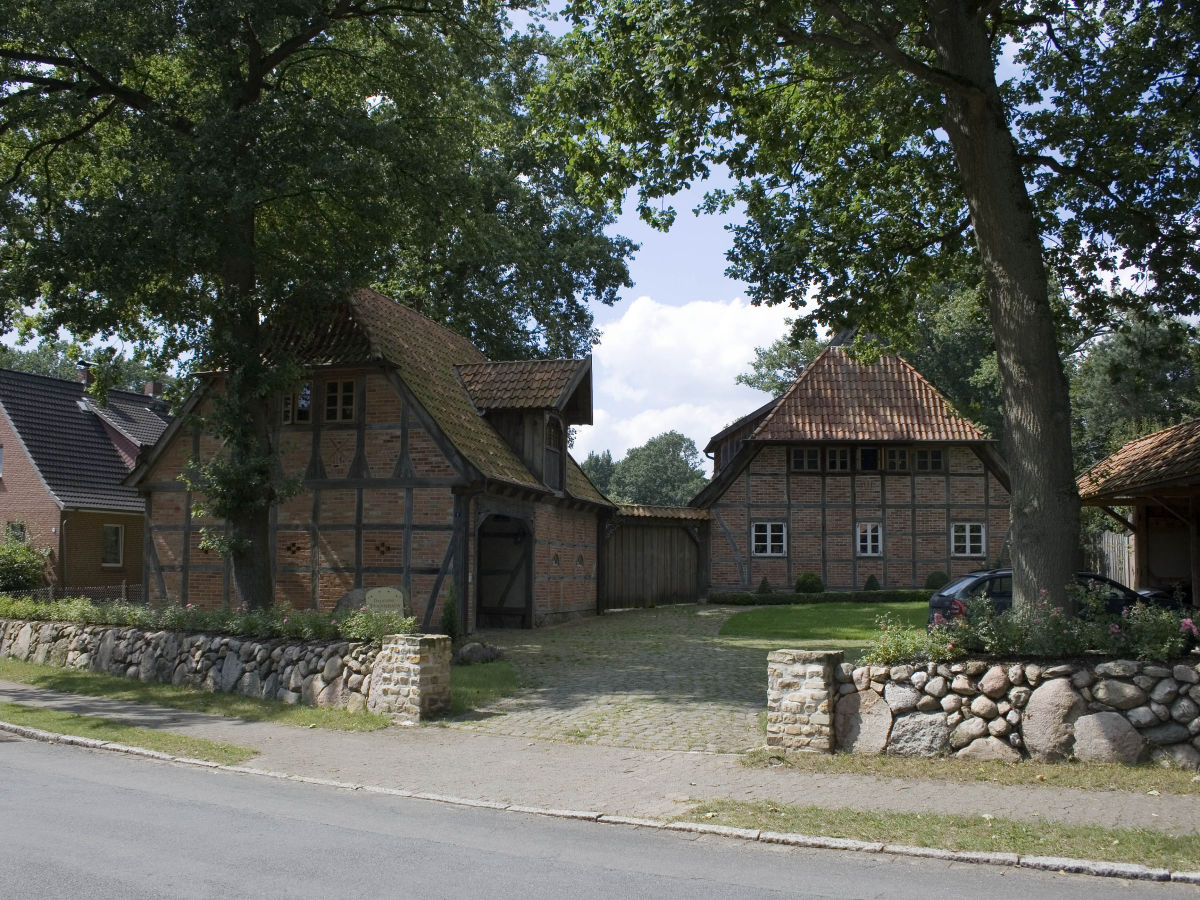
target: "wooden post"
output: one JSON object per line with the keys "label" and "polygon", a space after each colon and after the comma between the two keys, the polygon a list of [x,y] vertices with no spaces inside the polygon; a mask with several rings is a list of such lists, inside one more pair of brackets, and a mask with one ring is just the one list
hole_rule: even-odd
{"label": "wooden post", "polygon": [[1191,600],[1193,608],[1200,608],[1200,496],[1194,495],[1189,498],[1188,513],[1189,549],[1191,589]]}
{"label": "wooden post", "polygon": [[1148,586],[1149,571],[1148,550],[1148,518],[1145,504],[1140,502],[1135,507],[1133,512],[1134,536],[1134,549],[1133,582],[1130,586],[1136,589]]}

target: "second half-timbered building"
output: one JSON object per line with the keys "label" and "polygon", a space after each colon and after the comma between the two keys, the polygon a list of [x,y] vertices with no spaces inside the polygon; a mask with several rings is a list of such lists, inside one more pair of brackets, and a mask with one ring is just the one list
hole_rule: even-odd
{"label": "second half-timbered building", "polygon": [[1001,557],[1010,527],[1007,473],[992,441],[972,423],[957,414],[945,398],[902,357],[887,354],[870,363],[858,361],[840,347],[830,347],[811,363],[787,392],[714,435],[705,451],[714,457],[714,478],[690,504],[710,512],[709,583],[713,590],[757,589],[764,578],[774,590],[789,590],[801,573],[817,573],[830,590],[862,590],[872,575],[882,588],[920,587],[933,571],[952,576],[992,564]]}
{"label": "second half-timbered building", "polygon": [[[437,626],[445,603],[455,597],[464,627],[532,626],[595,612],[598,598],[600,535],[612,505],[595,489],[567,452],[568,428],[591,422],[591,359],[491,362],[465,338],[376,292],[365,290],[353,294],[330,321],[295,339],[303,349],[309,376],[294,394],[280,399],[278,445],[284,474],[298,478],[304,489],[271,512],[276,600],[298,608],[330,609],[374,587],[394,587],[403,592],[423,627]],[[146,578],[151,599],[208,606],[237,605],[228,561],[201,547],[201,527],[217,525],[194,516],[194,498],[178,477],[192,459],[210,459],[218,448],[200,424],[207,391],[220,390],[219,377],[190,400],[169,430],[129,477],[146,501]]]}

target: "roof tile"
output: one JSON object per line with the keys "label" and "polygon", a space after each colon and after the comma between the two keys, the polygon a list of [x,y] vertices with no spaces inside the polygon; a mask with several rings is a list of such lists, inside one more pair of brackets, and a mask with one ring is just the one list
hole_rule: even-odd
{"label": "roof tile", "polygon": [[1080,495],[1085,501],[1130,496],[1170,484],[1182,482],[1200,483],[1200,419],[1193,419],[1131,441],[1081,475],[1078,480]]}

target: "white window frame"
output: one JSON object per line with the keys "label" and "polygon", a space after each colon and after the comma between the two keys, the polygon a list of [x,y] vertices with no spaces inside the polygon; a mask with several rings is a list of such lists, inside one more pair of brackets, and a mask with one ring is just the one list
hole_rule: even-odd
{"label": "white window frame", "polygon": [[752,523],[752,555],[760,557],[786,557],[787,540],[786,530],[786,523],[779,521],[757,521]]}
{"label": "white window frame", "polygon": [[[102,525],[101,562],[102,567],[111,568],[118,568],[124,565],[124,539],[125,525],[107,523]],[[109,529],[116,529],[117,539],[117,561],[105,560],[107,547]]]}
{"label": "white window frame", "polygon": [[856,555],[860,557],[882,557],[882,522],[861,522],[856,524]]}
{"label": "white window frame", "polygon": [[819,472],[821,468],[821,453],[819,448],[813,447],[797,447],[791,449],[791,470],[798,472]]}
{"label": "white window frame", "polygon": [[986,556],[986,528],[984,523],[978,522],[955,522],[950,525],[950,545],[952,557],[973,557],[980,558]]}
{"label": "white window frame", "polygon": [[851,456],[849,447],[829,447],[826,451],[826,470],[830,472],[850,472],[851,468]]}

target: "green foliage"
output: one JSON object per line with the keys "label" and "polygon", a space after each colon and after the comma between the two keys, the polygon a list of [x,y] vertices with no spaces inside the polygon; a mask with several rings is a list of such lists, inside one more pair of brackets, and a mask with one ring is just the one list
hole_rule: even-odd
{"label": "green foliage", "polygon": [[872,592],[880,590],[880,585],[878,579],[875,575],[870,575],[864,584],[863,590]]}
{"label": "green foliage", "polygon": [[837,603],[855,603],[928,602],[931,591],[918,589],[889,589],[871,592],[857,591],[823,591],[819,593],[796,593],[776,592],[766,595],[753,592],[709,592],[707,603],[734,606],[757,605],[799,605]]}
{"label": "green foliage", "polygon": [[765,575],[761,580],[756,590],[756,594],[760,596],[769,595],[773,593],[773,591],[768,578]]}
{"label": "green foliage", "polygon": [[886,614],[877,618],[878,636],[868,646],[860,661],[871,665],[894,665],[898,664],[948,661],[966,656],[967,647],[956,639],[957,635],[938,628],[928,631],[921,627],[903,624],[895,618]]}
{"label": "green foliage", "polygon": [[949,581],[949,576],[944,572],[940,570],[933,570],[925,579],[924,587],[929,590],[936,591],[945,586]]}
{"label": "green foliage", "polygon": [[624,458],[614,465],[610,481],[608,496],[616,502],[665,506],[684,506],[707,484],[698,449],[691,439],[675,431],[669,431],[652,438],[642,445],[629,450]]}
{"label": "green foliage", "polygon": [[12,535],[5,535],[4,541],[0,543],[0,592],[16,592],[36,589],[43,586],[47,552],[35,548],[24,540]]}
{"label": "green foliage", "polygon": [[865,644],[876,636],[876,619],[884,610],[905,624],[915,626],[924,622],[927,612],[926,604],[918,600],[886,604],[855,602],[839,602],[816,605],[806,604],[781,606],[773,605],[758,609],[737,612],[726,620],[719,633],[723,636],[788,641],[780,646],[804,648],[818,646],[815,642],[826,641],[825,646],[846,647],[852,644]]}
{"label": "green foliage", "polygon": [[31,621],[61,621],[97,625],[113,625],[187,632],[236,635],[266,639],[333,640],[340,637],[350,640],[377,641],[386,635],[414,633],[416,626],[416,619],[389,612],[381,612],[359,609],[340,620],[334,620],[329,614],[308,610],[296,610],[278,606],[263,610],[239,609],[201,609],[192,605],[170,605],[156,608],[126,603],[95,603],[84,598],[71,598],[45,603],[25,597],[0,594],[0,618]]}
{"label": "green foliage", "polygon": [[828,346],[829,341],[822,341],[810,336],[789,334],[764,347],[755,347],[755,357],[748,372],[739,373],[736,377],[736,382],[765,392],[774,397],[781,396],[794,382],[808,365]]}
{"label": "green foliage", "polygon": [[457,597],[454,583],[450,583],[447,594],[443,602],[440,624],[441,633],[446,635],[450,638],[452,646],[456,646],[460,643],[462,636]]}
{"label": "green foliage", "polygon": [[818,574],[810,572],[804,572],[799,575],[796,580],[794,589],[796,594],[818,594],[824,592],[824,585],[822,579]]}
{"label": "green foliage", "polygon": [[610,451],[604,450],[600,455],[591,450],[581,465],[583,471],[601,493],[607,495],[609,491],[611,482],[615,469],[615,465]]}

